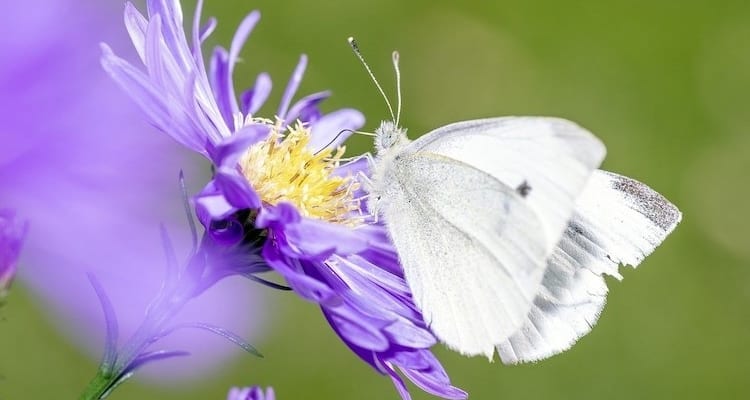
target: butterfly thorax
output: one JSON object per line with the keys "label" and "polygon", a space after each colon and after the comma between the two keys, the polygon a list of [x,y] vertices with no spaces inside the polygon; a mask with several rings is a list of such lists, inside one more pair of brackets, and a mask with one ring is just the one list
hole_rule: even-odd
{"label": "butterfly thorax", "polygon": [[402,155],[410,142],[406,135],[406,129],[400,128],[392,121],[383,121],[379,127],[374,131],[376,135],[375,140],[376,157],[372,166],[372,170],[371,182],[365,187],[369,194],[368,208],[372,214],[379,214],[385,205],[384,200],[389,197],[388,193],[390,186],[392,170],[395,160]]}

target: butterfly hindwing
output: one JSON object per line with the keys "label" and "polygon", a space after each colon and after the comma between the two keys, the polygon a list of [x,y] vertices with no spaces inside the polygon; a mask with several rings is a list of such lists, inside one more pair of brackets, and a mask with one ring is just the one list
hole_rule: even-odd
{"label": "butterfly hindwing", "polygon": [[576,341],[591,330],[605,304],[607,291],[604,274],[619,278],[618,265],[630,265],[635,267],[667,237],[681,220],[681,213],[673,204],[644,184],[623,176],[601,170],[595,172],[576,203],[576,210],[561,240],[548,262],[541,290],[523,327],[505,342],[498,346],[498,351],[504,363],[514,363],[534,361],[549,357],[568,349]]}

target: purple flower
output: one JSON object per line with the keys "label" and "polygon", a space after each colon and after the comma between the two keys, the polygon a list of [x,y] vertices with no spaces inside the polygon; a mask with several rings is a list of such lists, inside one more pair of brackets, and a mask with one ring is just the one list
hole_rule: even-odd
{"label": "purple flower", "polygon": [[275,400],[276,398],[273,388],[269,387],[264,390],[258,386],[252,386],[254,387],[240,388],[231,388],[228,394],[227,400]]}
{"label": "purple flower", "polygon": [[410,398],[400,373],[427,392],[449,399],[466,399],[466,393],[452,386],[446,373],[429,349],[436,341],[413,302],[394,249],[383,227],[373,222],[362,203],[361,181],[369,172],[365,158],[344,159],[341,145],[351,131],[363,125],[364,118],[357,110],[343,109],[324,115],[317,105],[329,95],[328,91],[312,94],[292,103],[308,61],[303,55],[282,95],[282,101],[272,119],[255,115],[272,90],[269,75],[260,73],[254,87],[235,97],[232,75],[240,50],[259,19],[259,12],[251,12],[241,23],[228,50],[219,47],[214,51],[207,70],[200,46],[216,25],[213,20],[200,28],[201,0],[198,4],[189,38],[183,31],[180,4],[175,0],[148,0],[148,16],[141,15],[131,4],[126,5],[126,25],[146,70],[141,70],[117,57],[105,44],[102,65],[142,108],[151,123],[181,144],[211,160],[215,176],[194,199],[198,217],[210,238],[226,248],[260,249],[264,262],[278,272],[298,295],[320,305],[327,320],[342,339],[357,355],[379,372],[391,377],[403,399]]}
{"label": "purple flower", "polygon": [[[125,43],[128,39],[121,25],[121,3],[96,0],[45,0],[42,7],[32,7],[22,2],[5,2],[0,13],[0,47],[4,62],[0,64],[0,105],[3,110],[3,132],[0,136],[0,208],[10,208],[29,225],[18,270],[18,284],[25,286],[44,304],[63,333],[93,356],[100,356],[102,339],[102,314],[85,272],[92,272],[106,290],[117,313],[122,334],[132,333],[143,320],[144,311],[159,291],[164,279],[164,256],[158,227],[161,222],[173,233],[185,228],[184,216],[173,211],[180,200],[177,172],[190,164],[168,138],[155,134],[132,104],[100,68],[98,42],[104,38],[113,43]],[[258,339],[265,307],[258,291],[251,290],[243,279],[225,280],[185,307],[174,323],[194,321],[221,326],[253,340]],[[185,330],[160,342],[166,347],[191,351],[191,362],[165,363],[147,371],[152,380],[206,378],[237,351],[222,340],[207,340],[205,333]],[[176,253],[185,254],[189,248],[188,235],[174,235]],[[198,175],[188,168],[187,177]]]}
{"label": "purple flower", "polygon": [[15,275],[18,259],[27,228],[26,224],[19,221],[14,212],[10,210],[0,209],[0,302],[4,298],[10,286]]}

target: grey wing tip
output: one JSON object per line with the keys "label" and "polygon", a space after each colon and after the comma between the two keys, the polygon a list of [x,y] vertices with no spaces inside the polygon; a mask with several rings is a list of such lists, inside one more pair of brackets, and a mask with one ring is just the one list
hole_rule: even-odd
{"label": "grey wing tip", "polygon": [[665,232],[665,236],[673,231],[682,219],[682,214],[677,207],[663,196],[646,185],[634,179],[613,173],[604,171],[612,177],[612,184],[613,188],[629,196],[633,201],[633,207],[637,207],[640,212],[661,228]]}

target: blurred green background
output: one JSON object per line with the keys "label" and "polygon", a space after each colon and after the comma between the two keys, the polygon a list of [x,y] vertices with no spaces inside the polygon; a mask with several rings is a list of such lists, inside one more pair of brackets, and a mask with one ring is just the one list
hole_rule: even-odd
{"label": "blurred green background", "polygon": [[[257,72],[270,71],[279,90],[302,51],[311,59],[300,94],[330,88],[335,94],[324,108],[351,106],[362,110],[369,119],[365,130],[373,130],[387,114],[384,104],[345,42],[348,35],[356,35],[365,55],[388,92],[393,86],[390,52],[397,48],[401,54],[404,102],[403,122],[413,137],[451,121],[503,115],[554,115],[574,120],[596,133],[609,146],[604,168],[642,180],[680,206],[685,218],[672,236],[635,271],[625,267],[623,282],[610,281],[609,302],[596,328],[567,353],[532,365],[509,367],[480,358],[463,358],[438,346],[436,351],[456,385],[467,390],[473,399],[657,399],[750,398],[750,350],[747,345],[750,334],[750,214],[748,207],[750,157],[750,1],[709,1],[494,1],[490,2],[408,1],[288,1],[208,0],[205,14],[219,17],[219,29],[210,44],[228,44],[239,20],[251,9],[260,9],[264,16],[243,53],[245,61],[235,72],[239,88],[251,85]],[[266,339],[256,342],[266,359],[240,355],[209,381],[185,383],[172,388],[156,387],[135,380],[117,390],[110,399],[223,399],[229,385],[274,385],[280,399],[398,399],[390,382],[356,359],[329,328],[316,307],[286,293],[269,293],[269,312],[273,314]],[[19,285],[0,314],[5,321],[0,335],[20,338],[0,363],[0,374],[15,377],[0,384],[7,399],[75,398],[97,366],[61,337],[35,299]],[[356,137],[349,144],[350,153],[366,152],[371,146],[369,138]],[[414,399],[431,398],[414,388]],[[192,14],[193,2],[186,2],[187,14]]]}

